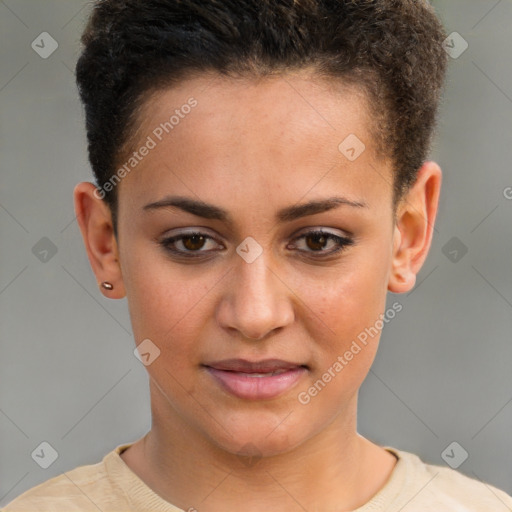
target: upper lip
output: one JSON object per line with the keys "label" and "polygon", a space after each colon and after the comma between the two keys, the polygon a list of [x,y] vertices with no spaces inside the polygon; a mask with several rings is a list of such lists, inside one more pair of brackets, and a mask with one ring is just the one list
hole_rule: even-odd
{"label": "upper lip", "polygon": [[287,370],[298,367],[305,367],[307,366],[299,363],[290,362],[278,359],[267,359],[259,361],[251,361],[243,359],[228,359],[214,362],[203,365],[205,366],[220,370],[250,373],[263,373],[272,372],[280,370]]}

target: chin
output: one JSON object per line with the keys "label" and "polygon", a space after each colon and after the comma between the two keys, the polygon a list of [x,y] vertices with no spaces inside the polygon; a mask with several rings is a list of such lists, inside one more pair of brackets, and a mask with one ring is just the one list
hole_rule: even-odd
{"label": "chin", "polygon": [[244,420],[239,418],[235,426],[230,427],[228,432],[217,425],[214,433],[209,431],[208,435],[218,447],[233,455],[251,458],[271,457],[292,451],[315,433],[301,431],[298,426],[290,423],[286,424],[282,420],[287,417],[287,413],[277,422],[274,415],[271,422],[261,420],[261,413],[255,411],[255,415],[260,416],[260,420],[249,417]]}

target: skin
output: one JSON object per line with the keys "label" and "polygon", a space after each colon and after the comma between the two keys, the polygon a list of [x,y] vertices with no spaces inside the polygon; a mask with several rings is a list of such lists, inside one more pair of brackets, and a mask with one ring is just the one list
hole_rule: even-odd
{"label": "skin", "polygon": [[[147,485],[178,508],[214,512],[229,510],[331,511],[352,510],[368,502],[387,482],[397,461],[392,454],[357,433],[357,395],[376,355],[380,332],[305,406],[296,397],[313,385],[362,332],[385,314],[387,290],[399,294],[411,290],[430,248],[441,186],[441,170],[435,162],[426,162],[418,171],[418,178],[392,217],[392,163],[378,154],[370,133],[371,119],[364,94],[357,88],[339,85],[303,71],[263,80],[198,76],[150,97],[143,106],[134,151],[156,127],[193,95],[199,104],[119,184],[118,238],[114,237],[109,207],[94,195],[95,185],[81,182],[74,190],[76,212],[89,259],[98,282],[109,281],[115,288],[101,291],[112,300],[127,297],[136,345],[148,337],[162,352],[149,366],[152,418],[152,430],[120,456]],[[227,358],[263,359],[278,358],[308,365],[309,369],[294,387],[274,399],[245,401],[222,390],[200,364]],[[144,211],[144,206],[172,194],[203,200],[229,211],[233,224],[202,218],[172,207]],[[336,195],[367,204],[362,208],[347,205],[288,222],[275,222],[278,209]],[[173,258],[159,242],[166,236],[175,235],[194,228],[213,238],[202,243],[175,243],[174,249],[207,252],[203,259]],[[350,234],[355,243],[324,259],[314,255],[336,249],[335,241],[297,237],[317,227],[341,236]],[[350,134],[356,134],[367,148],[355,161],[349,161],[337,147]],[[235,250],[250,235],[264,252],[249,264]]]}

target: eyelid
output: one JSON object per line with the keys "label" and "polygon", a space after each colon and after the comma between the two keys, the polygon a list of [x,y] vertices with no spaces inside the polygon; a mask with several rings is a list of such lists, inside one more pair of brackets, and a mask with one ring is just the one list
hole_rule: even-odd
{"label": "eyelid", "polygon": [[[354,238],[354,234],[347,230],[343,230],[335,228],[328,228],[321,226],[309,226],[300,230],[294,235],[293,234],[293,239],[303,236],[306,234],[320,232],[330,235],[337,236],[341,238]],[[331,229],[335,229],[334,233]]]}

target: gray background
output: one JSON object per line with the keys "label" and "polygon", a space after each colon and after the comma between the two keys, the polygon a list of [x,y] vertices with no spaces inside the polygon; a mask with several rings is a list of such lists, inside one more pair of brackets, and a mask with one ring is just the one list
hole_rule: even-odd
{"label": "gray background", "polygon": [[[94,463],[119,444],[139,439],[150,427],[148,380],[144,366],[136,359],[126,302],[106,300],[99,291],[85,253],[73,210],[72,191],[76,182],[92,179],[87,160],[82,111],[77,96],[73,72],[79,48],[78,39],[90,6],[82,0],[0,0],[0,51],[1,165],[0,212],[1,251],[0,282],[0,506],[7,503],[26,489],[77,466]],[[360,394],[359,432],[376,442],[417,453],[425,462],[446,465],[441,453],[455,440],[470,454],[458,471],[492,484],[512,494],[512,288],[512,199],[512,145],[512,0],[447,0],[434,3],[449,32],[457,31],[470,45],[458,59],[452,57],[437,140],[432,156],[445,171],[440,209],[431,252],[418,278],[416,288],[407,294],[388,296],[388,305],[399,299],[404,309],[383,331],[380,351]],[[40,468],[30,455],[45,440],[58,451],[58,459],[47,469]],[[48,59],[42,59],[30,45],[45,30],[58,41],[59,47]],[[45,236],[58,250],[45,255],[32,249]],[[461,448],[455,447],[452,460],[461,457]]]}

